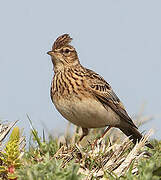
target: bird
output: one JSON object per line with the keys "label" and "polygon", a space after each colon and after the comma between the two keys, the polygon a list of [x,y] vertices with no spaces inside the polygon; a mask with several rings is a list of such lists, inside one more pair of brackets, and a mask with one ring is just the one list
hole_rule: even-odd
{"label": "bird", "polygon": [[[80,138],[80,142],[89,133],[89,129],[94,128],[99,128],[108,127],[101,136],[103,137],[107,131],[113,127],[118,128],[136,144],[143,137],[125,109],[124,105],[115,93],[109,83],[106,82],[102,76],[92,70],[88,69],[81,65],[76,49],[71,44],[72,39],[69,34],[63,34],[56,39],[53,45],[51,50],[46,53],[51,56],[51,60],[53,65],[54,75],[52,80],[50,93],[52,101],[56,108],[63,117],[72,123],[82,128],[82,134]],[[153,149],[153,146],[148,142],[146,142],[146,146]]]}

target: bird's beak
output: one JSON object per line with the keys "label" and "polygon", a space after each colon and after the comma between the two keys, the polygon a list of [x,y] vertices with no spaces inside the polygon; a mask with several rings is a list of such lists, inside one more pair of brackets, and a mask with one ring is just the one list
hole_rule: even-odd
{"label": "bird's beak", "polygon": [[52,51],[50,51],[46,53],[49,54],[47,55],[54,56],[54,52]]}

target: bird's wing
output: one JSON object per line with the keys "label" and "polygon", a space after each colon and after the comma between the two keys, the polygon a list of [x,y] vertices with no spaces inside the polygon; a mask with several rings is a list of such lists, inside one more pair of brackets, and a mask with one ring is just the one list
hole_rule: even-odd
{"label": "bird's wing", "polygon": [[136,128],[137,128],[130,117],[129,116],[126,111],[122,103],[115,93],[114,92],[109,84],[98,74],[91,70],[87,69],[86,70],[86,75],[88,80],[89,88],[89,89],[98,100],[102,103],[105,108],[109,107],[108,106],[114,111],[123,119],[129,124]]}

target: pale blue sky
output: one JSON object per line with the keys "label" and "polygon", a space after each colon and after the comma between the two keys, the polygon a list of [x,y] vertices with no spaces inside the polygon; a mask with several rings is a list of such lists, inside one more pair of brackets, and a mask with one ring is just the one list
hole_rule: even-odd
{"label": "pale blue sky", "polygon": [[87,1],[83,0],[79,1],[73,0],[64,1],[60,0],[26,0],[16,0],[12,1],[6,0],[0,2],[0,119],[11,121],[18,119],[20,120],[18,125],[25,128],[25,133],[30,129],[26,114],[27,112],[36,128],[41,131],[44,124],[50,131],[57,132],[63,132],[67,123],[56,110],[52,104],[50,98],[50,85],[53,73],[50,57],[45,53],[50,49],[55,39],[60,35],[64,33],[69,33],[73,39],[72,43],[76,48],[80,58],[81,63],[85,66],[94,70],[103,76],[112,86],[116,93],[123,102],[128,111],[131,116],[137,113],[142,103],[146,102],[144,115],[151,115],[156,117],[142,129],[148,130],[151,126],[157,130],[156,137],[161,137],[161,133],[160,129],[161,125],[161,0],[137,0],[133,1],[125,0],[102,0],[98,1],[90,0]]}

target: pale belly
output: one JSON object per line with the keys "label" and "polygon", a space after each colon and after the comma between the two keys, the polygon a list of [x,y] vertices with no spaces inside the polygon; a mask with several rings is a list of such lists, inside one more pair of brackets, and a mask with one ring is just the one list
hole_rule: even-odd
{"label": "pale belly", "polygon": [[111,125],[112,126],[116,126],[120,124],[120,119],[119,117],[110,107],[106,110],[102,104],[96,100],[94,99],[88,98],[90,99],[83,98],[85,99],[75,101],[73,97],[73,99],[71,98],[70,100],[62,99],[57,102],[58,103],[53,102],[55,105],[57,109],[62,115],[65,118],[69,121],[78,126],[86,128],[98,128],[107,126]]}

